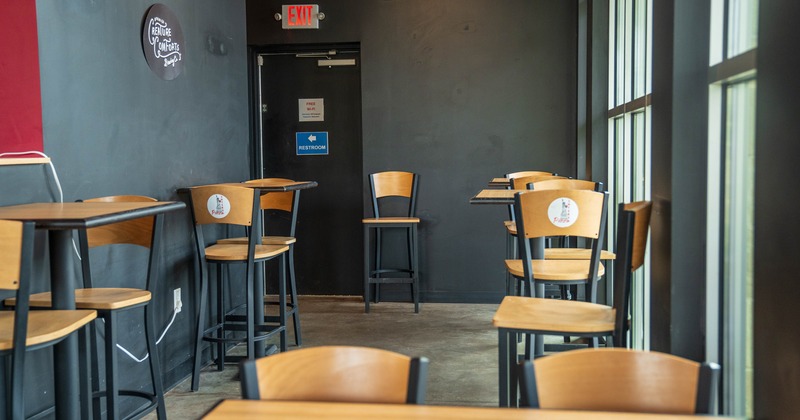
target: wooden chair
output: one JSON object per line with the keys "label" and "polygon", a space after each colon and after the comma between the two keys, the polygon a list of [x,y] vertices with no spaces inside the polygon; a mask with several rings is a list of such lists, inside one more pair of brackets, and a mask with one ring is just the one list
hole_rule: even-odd
{"label": "wooden chair", "polygon": [[526,407],[554,409],[649,413],[682,415],[699,414],[712,414],[715,406],[720,367],[714,363],[700,363],[664,353],[639,351],[626,349],[586,349],[562,353],[533,361],[526,361],[520,365],[521,404]]}
{"label": "wooden chair", "polygon": [[[255,232],[261,232],[259,190],[247,187],[235,185],[208,185],[190,189],[192,215],[195,228],[195,243],[200,262],[199,273],[200,287],[192,382],[192,391],[198,390],[202,356],[202,341],[217,343],[217,363],[219,371],[224,368],[226,343],[246,342],[247,358],[255,358],[255,344],[279,333],[281,351],[286,351],[286,327],[285,258],[290,246],[260,244],[261,234],[251,234]],[[256,292],[261,293],[260,280],[256,282],[254,278],[255,264],[267,261],[279,257],[279,313],[277,326],[263,324],[263,317],[256,326],[256,305],[263,305],[263,295],[256,296]],[[246,299],[244,304],[245,316],[232,315],[237,308],[226,311],[223,272],[223,265],[244,265],[245,275],[244,284]],[[249,228],[248,243],[216,243],[206,247],[203,228],[207,225],[236,226]],[[217,323],[205,328],[208,294],[208,266],[212,264],[217,265]],[[230,336],[226,332],[245,332],[245,338]]]}
{"label": "wooden chair", "polygon": [[[94,310],[52,310],[30,311],[29,298],[33,267],[34,239],[34,223],[14,221],[0,220],[0,290],[15,292],[15,306],[13,311],[0,311],[0,356],[10,359],[6,373],[3,378],[6,392],[5,418],[12,419],[25,418],[24,398],[26,394],[24,386],[25,360],[26,352],[55,345],[74,332],[80,330],[96,318],[97,314]],[[82,333],[83,339],[79,340],[82,352],[86,350],[86,336]],[[84,410],[81,414],[87,414],[88,406]],[[88,393],[88,389],[84,389],[84,393]]]}
{"label": "wooden chair", "polygon": [[[627,338],[629,325],[628,316],[630,304],[630,292],[634,274],[644,263],[649,223],[652,204],[648,200],[619,205],[617,229],[617,260],[615,266],[615,277],[613,307],[586,302],[509,296],[504,299],[495,314],[493,323],[499,332],[500,382],[501,386],[500,399],[508,405],[508,395],[516,395],[516,380],[509,381],[509,366],[516,357],[516,340],[512,337],[519,333],[550,335],[571,335],[593,338],[588,345],[598,347],[597,337],[611,337],[615,347],[627,347]],[[526,359],[530,359],[530,352],[526,351]]]}
{"label": "wooden chair", "polygon": [[424,404],[426,391],[428,360],[423,357],[412,358],[394,352],[366,347],[324,346],[296,350],[242,363],[240,372],[243,399],[254,399],[292,401],[381,403],[393,404]]}
{"label": "wooden chair", "polygon": [[[582,190],[545,190],[543,191],[528,191],[517,193],[515,197],[516,224],[518,231],[518,252],[522,259],[510,259],[505,261],[508,272],[526,288],[525,293],[529,297],[534,295],[533,290],[534,284],[550,283],[563,285],[574,284],[587,284],[587,300],[593,301],[597,278],[604,274],[604,267],[599,263],[600,249],[604,237],[607,193]],[[550,236],[570,236],[586,238],[591,244],[592,256],[587,260],[544,260],[543,239]]]}
{"label": "wooden chair", "polygon": [[[379,301],[379,285],[386,283],[406,283],[411,285],[415,312],[419,313],[419,280],[417,227],[421,220],[415,216],[416,199],[418,176],[412,172],[389,171],[372,174],[369,176],[374,218],[366,218],[362,219],[364,230],[364,292],[365,312],[370,312],[370,285],[375,284],[376,302]],[[385,268],[382,264],[382,229],[405,229],[407,234],[408,268]],[[399,197],[407,203],[403,208],[400,215],[387,216],[386,211],[382,214],[380,203],[390,197]],[[370,268],[371,253],[370,232],[373,228],[376,232],[375,239],[375,269]],[[387,274],[407,274],[409,277],[383,277]]]}
{"label": "wooden chair", "polygon": [[[294,263],[294,245],[296,241],[295,235],[299,204],[300,190],[281,192],[270,192],[261,196],[260,201],[260,207],[264,216],[265,232],[271,232],[273,223],[269,221],[279,218],[287,219],[288,223],[284,220],[276,221],[285,223],[274,223],[275,225],[282,224],[277,228],[286,236],[272,235],[262,236],[261,243],[265,245],[284,245],[289,246],[288,257],[288,273],[289,299],[286,303],[287,307],[287,316],[292,316],[295,341],[296,346],[301,346],[302,342]],[[248,243],[248,237],[240,237],[236,238],[222,238],[216,243],[237,243],[244,244]],[[280,178],[268,178],[248,181],[244,183],[258,183],[267,180],[283,182],[294,182],[293,180]],[[266,320],[275,321],[270,316]]]}
{"label": "wooden chair", "polygon": [[[557,179],[567,179],[550,172],[532,171],[522,171],[508,174],[506,176],[510,181],[509,189],[516,190],[530,189],[528,187],[531,183]],[[516,217],[513,204],[508,206],[509,214],[509,219],[503,222],[507,233],[506,240],[506,259],[514,259],[518,258],[517,247],[517,234]],[[513,279],[507,272],[506,279],[506,295],[512,294]]]}
{"label": "wooden chair", "polygon": [[[149,404],[132,413],[130,417],[136,417],[156,408],[159,419],[166,418],[160,363],[155,339],[154,310],[150,304],[153,293],[156,289],[160,251],[160,234],[163,223],[163,215],[158,215],[78,231],[83,281],[83,287],[75,291],[76,308],[95,310],[104,323],[104,349],[106,390],[99,390],[98,362],[100,350],[94,332],[91,336],[95,414],[99,418],[101,411],[98,399],[106,397],[107,418],[119,418],[120,396],[133,396],[149,400]],[[120,312],[143,307],[144,322],[143,337],[147,347],[152,393],[135,390],[120,390],[119,373],[117,352],[118,338],[117,320]],[[144,288],[105,287],[111,283],[108,279],[98,284],[92,277],[90,249],[126,245],[138,246],[148,251],[149,258]],[[155,198],[132,195],[119,195],[82,200],[88,202],[156,202]],[[30,307],[51,308],[51,292],[30,295]]]}

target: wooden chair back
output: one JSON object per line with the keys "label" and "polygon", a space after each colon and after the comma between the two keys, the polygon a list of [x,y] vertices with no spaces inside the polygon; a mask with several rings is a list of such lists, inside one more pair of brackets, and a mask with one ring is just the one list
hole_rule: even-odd
{"label": "wooden chair back", "polygon": [[255,399],[293,401],[339,402],[384,403],[424,403],[426,388],[428,362],[426,358],[413,358],[389,351],[364,347],[333,346],[307,348],[281,353],[255,360],[244,361],[240,367],[243,399]]}
{"label": "wooden chair back", "polygon": [[[388,197],[400,197],[408,199],[408,206],[401,215],[407,217],[414,217],[418,177],[415,173],[399,171],[388,171],[370,174],[369,178],[373,209],[373,213],[375,217],[381,217],[380,212],[379,200]],[[393,216],[401,216],[397,214],[393,214]]]}
{"label": "wooden chair back", "polygon": [[25,238],[25,225],[19,221],[0,220],[0,289],[5,290],[19,290],[22,277],[22,271],[23,267],[22,263],[25,250],[23,245]]}
{"label": "wooden chair back", "polygon": [[604,191],[602,182],[597,182],[584,180],[561,178],[555,178],[553,179],[547,179],[526,184],[525,188],[518,188],[521,189],[545,190],[562,189],[576,189],[581,190]]}
{"label": "wooden chair back", "polygon": [[[125,243],[150,248],[152,244],[152,237],[154,221],[155,216],[149,216],[128,221],[111,224],[85,230],[89,248],[114,244],[120,244]],[[159,201],[154,198],[145,196],[131,195],[117,195],[81,200],[87,202],[152,202]]]}
{"label": "wooden chair back", "polygon": [[[263,212],[266,220],[268,211],[275,211],[283,213],[281,221],[284,217],[288,219],[288,230],[284,222],[278,231],[287,236],[294,237],[296,230],[297,214],[299,206],[299,191],[288,191],[271,192],[261,195],[260,200],[260,207]],[[290,183],[295,181],[290,179],[280,178],[265,178],[260,179],[245,181],[245,184],[250,183],[263,183],[264,181],[285,182]],[[265,226],[270,227],[274,224],[265,222]]]}
{"label": "wooden chair back", "polygon": [[[128,244],[142,247],[149,250],[148,268],[145,288],[153,293],[154,280],[158,271],[157,261],[160,254],[157,234],[163,225],[163,215],[157,215],[120,222],[78,231],[83,281],[83,288],[89,288],[96,287],[93,279],[89,255],[89,250],[92,248],[122,244]],[[157,202],[155,198],[137,195],[116,195],[80,200],[86,202],[105,202],[109,203],[130,202]]]}
{"label": "wooden chair back", "polygon": [[548,180],[563,179],[567,179],[564,177],[553,175],[534,175],[532,176],[523,176],[511,179],[511,189],[519,190],[528,189],[529,184]]}
{"label": "wooden chair back", "polygon": [[260,202],[257,198],[258,190],[249,187],[233,185],[210,185],[190,188],[194,222],[198,225],[215,224],[229,224],[243,226],[252,226],[254,222],[254,207],[257,212]]}
{"label": "wooden chair back", "polygon": [[544,171],[518,171],[516,172],[509,173],[504,176],[508,179],[512,179],[520,177],[531,176],[554,176],[558,174],[550,172]]}
{"label": "wooden chair back", "polygon": [[518,232],[520,236],[528,239],[549,236],[576,236],[594,239],[600,238],[604,224],[606,212],[605,205],[607,194],[599,192],[583,190],[551,190],[537,191],[518,192],[515,197],[515,207]]}
{"label": "wooden chair back", "polygon": [[627,335],[629,328],[628,316],[630,305],[630,297],[634,273],[644,262],[652,203],[648,201],[640,201],[629,203],[621,203],[618,207],[617,237],[616,246],[616,258],[614,268],[614,305],[616,309],[615,322],[614,347],[626,348],[628,343]]}
{"label": "wooden chair back", "polygon": [[586,410],[670,414],[710,414],[714,405],[720,366],[712,363],[700,363],[663,353],[611,348],[568,351],[520,364],[520,388],[523,406],[546,409]]}

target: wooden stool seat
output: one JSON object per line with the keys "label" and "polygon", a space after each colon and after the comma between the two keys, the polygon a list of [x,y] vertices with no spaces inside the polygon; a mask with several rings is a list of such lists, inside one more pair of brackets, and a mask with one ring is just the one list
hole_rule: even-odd
{"label": "wooden stool seat", "polygon": [[556,331],[573,335],[589,335],[601,333],[610,335],[614,332],[616,310],[608,306],[586,302],[507,296],[503,300],[493,318],[493,325],[497,328],[502,328],[537,333]]}
{"label": "wooden stool seat", "polygon": [[[584,283],[589,276],[589,272],[591,263],[589,260],[557,260],[531,260],[531,265],[534,281],[559,282],[568,282],[572,281]],[[525,275],[522,260],[505,260],[506,268],[512,275],[518,278],[523,278]],[[599,264],[597,268],[597,275],[601,277],[605,273],[603,264]]]}
{"label": "wooden stool seat", "polygon": [[[31,347],[48,343],[65,337],[83,327],[98,316],[95,310],[50,310],[48,311],[29,311],[26,341],[26,347]],[[10,350],[14,348],[12,336],[15,316],[14,312],[4,310],[0,315],[0,351]]]}
{"label": "wooden stool seat", "polygon": [[[208,260],[217,261],[246,261],[248,254],[248,246],[245,244],[218,243],[205,248],[205,255]],[[289,250],[289,246],[273,245],[256,245],[254,257],[256,261],[271,258],[279,255]]]}
{"label": "wooden stool seat", "polygon": [[[262,236],[262,245],[288,245],[296,243],[296,238],[292,236]],[[239,237],[237,238],[226,238],[218,240],[217,244],[248,244],[248,238],[244,237]]]}
{"label": "wooden stool seat", "polygon": [[[124,288],[91,288],[89,289],[79,289],[75,290],[75,297],[76,309],[112,310],[126,308],[149,302],[151,299],[151,292],[142,289]],[[30,295],[30,306],[38,308],[48,308],[52,306],[52,297],[50,292],[45,292]],[[4,302],[9,306],[15,305],[15,299],[8,299]]]}

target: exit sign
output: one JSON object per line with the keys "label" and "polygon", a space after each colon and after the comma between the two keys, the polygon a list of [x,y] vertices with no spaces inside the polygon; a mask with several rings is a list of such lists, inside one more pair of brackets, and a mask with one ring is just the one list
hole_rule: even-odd
{"label": "exit sign", "polygon": [[282,5],[282,29],[319,29],[319,5]]}

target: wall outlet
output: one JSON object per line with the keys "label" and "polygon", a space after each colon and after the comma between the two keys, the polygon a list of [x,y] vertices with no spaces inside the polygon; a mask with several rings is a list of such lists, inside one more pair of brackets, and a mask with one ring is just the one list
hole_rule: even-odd
{"label": "wall outlet", "polygon": [[174,288],[174,303],[173,308],[176,314],[180,312],[181,312],[182,306],[181,294],[181,290],[180,288],[176,288],[175,290]]}

